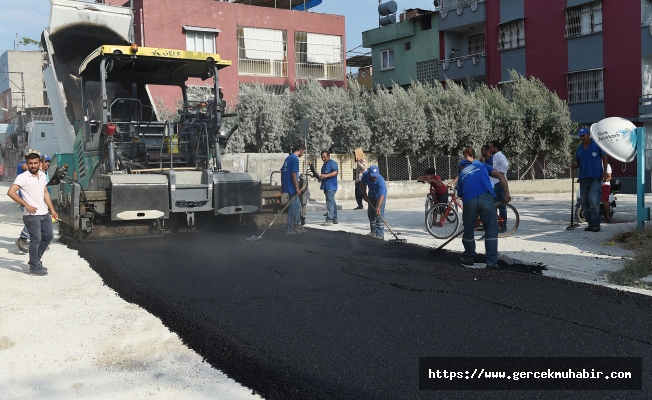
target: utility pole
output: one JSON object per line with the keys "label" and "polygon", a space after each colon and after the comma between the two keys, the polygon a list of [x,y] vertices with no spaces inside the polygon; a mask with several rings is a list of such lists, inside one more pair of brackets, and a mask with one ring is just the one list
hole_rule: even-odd
{"label": "utility pole", "polygon": [[[25,122],[26,102],[25,95],[26,97],[24,82],[24,73],[22,72],[4,71],[0,71],[0,73],[5,74],[20,74],[21,80],[20,92],[21,94],[21,106],[20,117],[19,130],[25,130]],[[14,83],[10,80],[9,78],[10,83]],[[15,83],[14,86],[18,86]],[[11,84],[10,87],[11,89]]]}

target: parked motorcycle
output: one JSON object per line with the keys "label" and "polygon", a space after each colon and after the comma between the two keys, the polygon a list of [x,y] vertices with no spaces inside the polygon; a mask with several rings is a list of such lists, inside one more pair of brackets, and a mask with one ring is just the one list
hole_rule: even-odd
{"label": "parked motorcycle", "polygon": [[[611,182],[611,187],[610,191],[609,200],[610,214],[612,218],[615,213],[616,202],[617,198],[615,196],[618,192],[622,185],[618,179],[613,179]],[[580,191],[578,188],[576,195],[576,205],[575,216],[576,220],[580,223],[586,222],[586,218],[584,216],[584,212],[581,207],[580,196]],[[600,209],[599,213],[601,218],[605,218],[606,214],[605,210],[604,203],[600,202]]]}

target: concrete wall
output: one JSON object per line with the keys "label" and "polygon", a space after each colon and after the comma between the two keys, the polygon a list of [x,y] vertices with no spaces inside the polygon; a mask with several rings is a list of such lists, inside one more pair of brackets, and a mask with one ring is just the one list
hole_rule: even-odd
{"label": "concrete wall", "polygon": [[[22,97],[20,92],[24,83],[25,90],[25,107],[44,106],[44,100],[43,95],[44,91],[42,69],[42,56],[40,50],[30,51],[21,51],[9,50],[0,55],[0,93],[4,93],[0,101],[0,107],[10,109],[13,107],[22,107]],[[0,115],[0,119],[5,119],[9,118],[9,111]],[[12,73],[8,74],[4,72],[22,72],[24,81],[25,82],[21,82],[21,75],[17,73]]]}

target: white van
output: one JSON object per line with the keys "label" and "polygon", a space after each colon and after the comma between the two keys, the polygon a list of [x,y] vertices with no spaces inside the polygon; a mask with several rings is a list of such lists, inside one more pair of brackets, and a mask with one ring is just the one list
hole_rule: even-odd
{"label": "white van", "polygon": [[28,142],[27,148],[31,148],[39,150],[41,154],[45,155],[46,154],[51,157],[56,153],[60,151],[57,135],[53,121],[32,121],[26,125],[26,130],[28,134],[27,142]]}

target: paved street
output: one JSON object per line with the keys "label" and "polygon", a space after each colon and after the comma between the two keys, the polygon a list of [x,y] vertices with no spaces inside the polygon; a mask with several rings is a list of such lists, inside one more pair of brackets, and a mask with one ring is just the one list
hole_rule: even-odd
{"label": "paved street", "polygon": [[[643,356],[643,382],[650,382],[652,297],[543,276],[518,265],[513,269],[489,270],[460,266],[458,253],[448,251],[434,257],[427,248],[406,244],[392,244],[344,232],[327,232],[315,229],[301,236],[287,237],[282,229],[270,230],[262,241],[250,242],[245,239],[260,231],[220,229],[160,238],[77,244],[72,245],[100,276],[125,299],[140,305],[158,317],[215,367],[266,398],[354,398],[358,399],[459,398],[520,398],[531,395],[523,392],[434,392],[418,390],[418,358],[427,356],[474,357],[501,356]],[[651,396],[645,383],[643,392],[536,392],[537,398],[643,398]],[[308,217],[312,221],[320,216],[316,210]]]}

